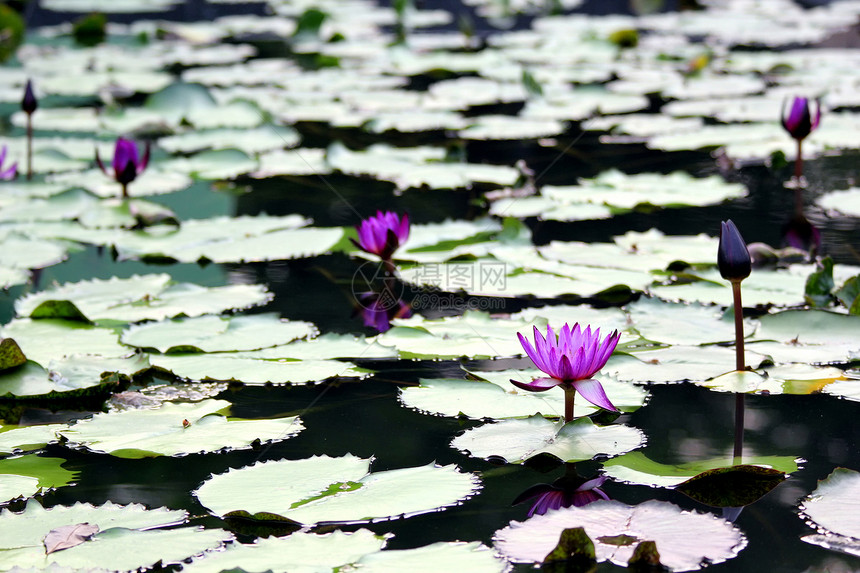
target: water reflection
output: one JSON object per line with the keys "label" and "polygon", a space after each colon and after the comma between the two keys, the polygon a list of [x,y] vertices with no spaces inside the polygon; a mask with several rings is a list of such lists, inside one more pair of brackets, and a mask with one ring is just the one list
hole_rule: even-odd
{"label": "water reflection", "polygon": [[598,500],[610,500],[609,496],[600,488],[608,480],[608,476],[599,476],[588,478],[579,475],[576,470],[576,463],[565,463],[565,474],[550,484],[537,484],[530,487],[517,496],[511,504],[515,505],[529,501],[533,502],[527,516],[542,515],[551,510],[569,507],[582,507]]}

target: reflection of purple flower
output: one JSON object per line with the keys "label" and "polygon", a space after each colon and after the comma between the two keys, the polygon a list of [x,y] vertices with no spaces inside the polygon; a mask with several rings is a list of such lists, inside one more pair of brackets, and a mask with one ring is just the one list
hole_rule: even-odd
{"label": "reflection of purple flower", "polygon": [[122,185],[123,193],[123,197],[128,197],[127,188],[128,184],[135,180],[147,167],[150,155],[150,146],[147,141],[143,157],[139,159],[137,145],[132,141],[121,137],[116,140],[112,165],[113,170],[113,174],[109,173],[105,167],[99,155],[98,150],[96,150],[96,161],[100,169],[107,175],[113,177],[116,181]]}
{"label": "reflection of purple flower", "polygon": [[373,328],[380,332],[385,332],[391,328],[391,321],[395,318],[407,318],[413,315],[411,306],[402,300],[393,300],[389,297],[387,298],[377,293],[366,293],[360,296],[361,315],[365,326]]}
{"label": "reflection of purple flower", "polygon": [[783,239],[786,245],[808,252],[813,255],[820,250],[822,241],[820,230],[813,225],[806,217],[801,215],[793,217],[783,228]]}
{"label": "reflection of purple flower", "polygon": [[569,507],[582,507],[598,500],[609,500],[609,496],[599,488],[607,479],[606,475],[598,477],[582,482],[576,488],[571,484],[563,484],[559,482],[570,481],[564,477],[553,484],[539,484],[528,489],[515,500],[514,504],[533,499],[535,500],[528,513],[528,518],[536,514],[541,515],[551,510]]}
{"label": "reflection of purple flower", "polygon": [[8,181],[14,179],[17,174],[17,162],[12,164],[5,169],[3,168],[3,164],[6,158],[7,153],[8,149],[6,145],[3,145],[0,149],[0,180]]}
{"label": "reflection of purple flower", "polygon": [[[601,341],[599,328],[592,332],[589,325],[583,331],[577,322],[572,329],[566,323],[557,336],[548,325],[545,339],[534,326],[534,348],[522,334],[518,334],[519,339],[528,356],[540,370],[549,375],[549,378],[539,378],[527,383],[511,380],[513,384],[522,389],[530,391],[541,392],[560,385],[567,391],[578,391],[586,400],[599,407],[613,411],[618,411],[607,397],[600,382],[592,378],[606,363],[620,339],[620,334],[616,331],[608,335]],[[572,401],[569,416],[567,410],[565,418],[569,421],[572,416]]]}
{"label": "reflection of purple flower", "polygon": [[409,221],[408,214],[404,214],[401,219],[395,212],[385,212],[377,211],[376,215],[363,220],[360,225],[356,227],[358,234],[358,241],[352,240],[356,247],[368,253],[376,255],[385,260],[390,260],[395,250],[406,241],[409,235]]}
{"label": "reflection of purple flower", "polygon": [[794,139],[801,140],[810,134],[819,124],[821,116],[820,102],[816,99],[812,100],[805,97],[794,97],[788,110],[786,112],[786,104],[783,102],[782,117],[782,124],[784,128]]}

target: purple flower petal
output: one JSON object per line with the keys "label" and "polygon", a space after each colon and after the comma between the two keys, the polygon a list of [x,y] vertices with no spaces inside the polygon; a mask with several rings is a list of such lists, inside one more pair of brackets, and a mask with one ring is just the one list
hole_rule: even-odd
{"label": "purple flower petal", "polygon": [[559,380],[552,378],[538,378],[529,383],[525,383],[512,379],[509,381],[518,388],[532,392],[541,392],[546,391],[560,384]]}
{"label": "purple flower petal", "polygon": [[578,380],[573,382],[574,388],[589,402],[597,406],[610,411],[619,411],[609,400],[600,382],[595,379],[587,379],[585,380]]}

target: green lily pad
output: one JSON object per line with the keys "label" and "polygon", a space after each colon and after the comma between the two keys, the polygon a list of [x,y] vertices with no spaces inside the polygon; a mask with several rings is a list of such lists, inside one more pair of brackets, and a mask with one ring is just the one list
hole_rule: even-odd
{"label": "green lily pad", "polygon": [[151,360],[154,367],[167,371],[180,378],[188,380],[217,381],[235,381],[250,385],[319,383],[331,378],[364,378],[371,372],[352,363],[334,360],[302,360],[286,358],[259,358],[253,355],[246,356],[229,353],[209,354],[198,353],[191,354],[152,355]]}
{"label": "green lily pad", "polygon": [[616,456],[645,445],[645,437],[640,430],[623,425],[597,426],[588,418],[580,418],[568,423],[551,421],[539,416],[532,416],[526,419],[510,419],[469,429],[451,442],[451,446],[472,456],[481,458],[500,457],[510,463],[520,463],[539,454],[548,454],[566,462],[573,462],[590,460],[599,455]]}
{"label": "green lily pad", "polygon": [[229,148],[204,151],[189,158],[175,158],[162,164],[163,169],[189,175],[195,178],[215,180],[222,179],[234,179],[239,176],[257,169],[257,162],[242,150]]}
{"label": "green lily pad", "polygon": [[72,444],[99,453],[107,453],[117,457],[134,459],[159,456],[178,456],[196,453],[249,448],[256,444],[283,440],[295,436],[304,428],[301,422],[296,416],[275,419],[253,420],[230,418],[225,414],[231,404],[227,401],[210,399],[195,403],[165,403],[156,409],[141,409],[95,414],[92,418],[81,420],[59,433]]}
{"label": "green lily pad", "polygon": [[707,470],[679,484],[674,488],[695,500],[711,507],[734,508],[741,507],[752,504],[774,489],[787,478],[786,474],[778,470],[749,464],[740,464],[731,466]]}
{"label": "green lily pad", "polygon": [[249,352],[236,353],[238,357],[274,360],[283,359],[310,360],[350,359],[376,359],[397,358],[397,352],[394,348],[384,346],[375,341],[370,341],[364,337],[345,334],[328,333],[312,339],[295,340],[291,343]]}
{"label": "green lily pad", "polygon": [[[759,318],[760,325],[755,337],[756,340],[765,340],[776,341],[780,344],[763,346],[762,350],[782,362],[805,360],[821,364],[847,362],[860,348],[856,335],[860,326],[860,316],[841,314],[823,310],[788,310],[781,312],[765,315]],[[756,344],[750,347],[758,349],[760,345]]]}
{"label": "green lily pad", "polygon": [[37,480],[37,486],[41,489],[57,488],[69,485],[79,476],[79,472],[71,471],[62,467],[66,460],[58,458],[43,457],[32,454],[23,456],[0,460],[0,476],[6,475],[27,476]]}
{"label": "green lily pad", "polygon": [[18,498],[27,498],[32,496],[40,491],[37,478],[26,476],[10,474],[0,474],[0,505],[1,505]]}
{"label": "green lily pad", "polygon": [[27,359],[15,340],[11,338],[0,339],[0,371],[6,370],[20,366],[26,363]]}
{"label": "green lily pad", "polygon": [[[132,571],[153,566],[159,562],[165,565],[181,563],[186,558],[221,547],[224,543],[232,540],[232,534],[220,529],[184,528],[167,530],[155,529],[186,522],[187,512],[162,509],[147,510],[141,505],[120,506],[108,502],[100,507],[78,503],[72,506],[56,506],[46,510],[37,502],[30,500],[23,512],[17,513],[7,510],[0,512],[0,523],[6,533],[0,541],[0,569],[7,570],[15,568],[42,569],[53,567],[73,569],[87,569],[97,562],[106,569],[117,571]],[[98,526],[99,532],[79,545],[47,554],[43,540],[50,532],[62,527],[85,523]]]}
{"label": "green lily pad", "polygon": [[67,300],[73,303],[91,320],[110,320],[128,322],[147,320],[158,320],[182,315],[190,317],[222,312],[229,309],[242,309],[267,303],[271,296],[262,285],[230,285],[219,287],[204,287],[188,283],[174,283],[167,274],[151,274],[122,279],[115,277],[106,280],[96,279],[66,284],[23,297],[15,302],[18,315],[27,316],[40,304],[46,300]]}
{"label": "green lily pad", "polygon": [[[704,563],[717,564],[734,557],[746,546],[747,541],[743,533],[729,522],[712,514],[682,510],[674,504],[654,500],[631,506],[619,502],[602,500],[582,507],[564,508],[533,517],[523,522],[514,522],[494,535],[495,548],[504,556],[517,563],[541,563],[546,555],[555,548],[562,530],[575,527],[583,527],[588,537],[594,541],[597,562],[608,561],[620,567],[626,567],[637,545],[647,540],[656,542],[661,564],[673,571],[694,571],[700,569]],[[624,542],[618,543],[620,534],[624,536]]]}
{"label": "green lily pad", "polygon": [[[406,406],[431,414],[455,417],[462,416],[475,419],[528,417],[538,413],[552,417],[562,417],[564,410],[564,394],[561,390],[537,393],[519,390],[509,382],[511,378],[524,382],[546,375],[537,370],[507,370],[495,372],[468,372],[472,380],[446,379],[421,379],[418,386],[400,389],[400,400]],[[632,411],[642,406],[647,396],[646,391],[634,385],[608,380],[597,374],[611,402],[622,411]],[[595,413],[600,409],[581,398],[575,405],[574,415],[579,417]]]}
{"label": "green lily pad", "polygon": [[233,148],[250,155],[297,145],[300,138],[296,131],[288,128],[272,126],[262,126],[257,128],[248,130],[230,129],[222,129],[207,131],[192,131],[160,139],[158,146],[172,153],[190,153],[208,150],[218,150]]}
{"label": "green lily pad", "polygon": [[117,334],[111,330],[94,326],[80,321],[57,319],[15,319],[0,329],[4,337],[12,337],[30,360],[46,365],[50,360],[77,355],[90,355],[117,358],[130,354],[130,349],[119,343]]}
{"label": "green lily pad", "polygon": [[839,212],[847,216],[860,217],[860,188],[851,188],[851,189],[827,193],[818,198],[816,201],[822,208]]}
{"label": "green lily pad", "polygon": [[45,360],[45,367],[31,361],[18,368],[4,373],[0,378],[0,398],[55,399],[101,395],[110,393],[124,377],[150,368],[146,356],[134,356],[130,358],[104,357],[88,355],[74,355],[61,358],[56,354],[57,358]]}
{"label": "green lily pad", "polygon": [[219,516],[243,516],[258,519],[288,520],[305,524],[324,522],[353,522],[393,518],[427,512],[450,506],[470,497],[477,491],[479,480],[474,474],[460,472],[454,465],[440,467],[435,464],[370,473],[370,461],[349,455],[338,458],[320,456],[299,460],[286,460],[259,462],[254,465],[210,477],[195,493],[200,503]]}
{"label": "green lily pad", "polygon": [[[684,345],[706,344],[724,342],[733,342],[735,338],[733,315],[715,307],[698,304],[681,304],[669,303],[656,299],[642,297],[637,301],[624,307],[629,316],[633,326],[645,339],[655,342]],[[750,320],[744,320],[744,336],[748,339],[755,331],[756,323]]]}
{"label": "green lily pad", "polygon": [[[650,459],[644,453],[636,451],[628,453],[604,462],[604,472],[614,479],[627,483],[644,485],[652,487],[674,487],[706,471],[729,466],[731,459],[719,458],[676,464],[663,464]],[[798,459],[790,456],[757,456],[753,458],[743,457],[743,463],[771,469],[783,474],[795,473],[798,469]]]}
{"label": "green lily pad", "polygon": [[[736,357],[734,349],[715,346],[684,346],[678,345],[662,349],[637,351],[634,355],[622,354],[614,354],[609,360],[603,371],[622,381],[641,383],[669,383],[685,381],[701,383],[734,370]],[[762,361],[762,357],[746,352],[746,364],[755,367]]]}
{"label": "green lily pad", "polygon": [[0,454],[9,454],[38,449],[48,444],[60,440],[56,432],[60,429],[66,427],[66,424],[44,424],[46,425],[26,426],[18,426],[12,425],[4,426],[0,426]]}
{"label": "green lily pad", "polygon": [[258,315],[222,316],[204,316],[167,321],[146,323],[129,327],[121,336],[121,341],[125,344],[145,349],[153,349],[162,353],[198,351],[203,352],[218,352],[252,350],[281,345],[300,338],[313,337],[316,333],[315,325],[307,322],[282,320],[275,314],[256,314]]}

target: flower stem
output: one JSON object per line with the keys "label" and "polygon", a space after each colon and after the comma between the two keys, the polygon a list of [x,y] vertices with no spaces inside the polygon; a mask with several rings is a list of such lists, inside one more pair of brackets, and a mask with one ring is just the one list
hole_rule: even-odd
{"label": "flower stem", "polygon": [[802,139],[797,139],[797,148],[795,165],[794,176],[796,184],[799,186],[803,173],[802,140]]}
{"label": "flower stem", "polygon": [[744,430],[745,394],[741,393],[736,393],[735,424],[735,428],[733,460],[734,465],[740,464],[742,459],[743,444],[744,438]]}
{"label": "flower stem", "polygon": [[126,183],[123,183],[122,186],[122,198],[124,198],[124,199],[129,197]]}
{"label": "flower stem", "polygon": [[33,136],[32,119],[32,114],[27,113],[27,173],[26,178],[28,181],[32,179],[32,140]]}
{"label": "flower stem", "polygon": [[743,316],[743,308],[741,300],[741,281],[732,281],[734,311],[736,347],[736,370],[741,371],[745,370],[744,349]]}
{"label": "flower stem", "polygon": [[576,389],[571,385],[569,386],[564,386],[565,398],[565,423],[572,421],[574,417],[573,415],[574,407],[574,401],[576,393]]}

